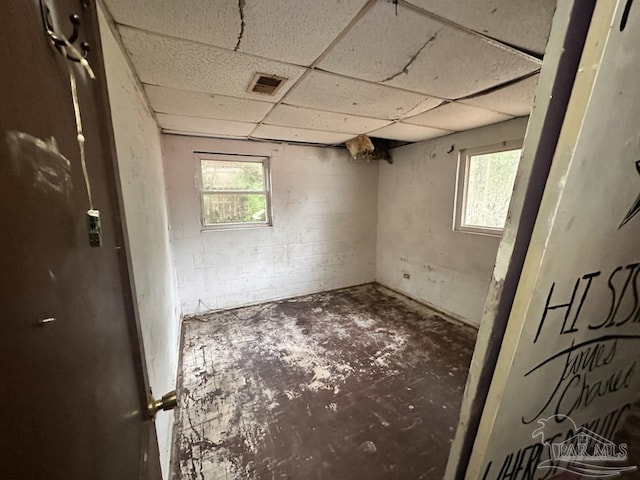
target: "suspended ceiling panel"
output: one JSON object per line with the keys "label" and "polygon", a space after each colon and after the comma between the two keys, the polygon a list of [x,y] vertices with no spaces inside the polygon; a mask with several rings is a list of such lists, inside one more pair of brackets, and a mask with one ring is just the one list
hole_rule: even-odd
{"label": "suspended ceiling panel", "polygon": [[[124,45],[142,82],[150,84],[188,90],[212,93],[249,99],[277,102],[300,77],[304,72],[303,68],[201,44],[148,33],[122,26],[120,30]],[[288,79],[274,97],[246,91],[257,71],[277,75]]]}
{"label": "suspended ceiling panel", "polygon": [[458,103],[449,103],[419,115],[407,119],[406,122],[425,126],[455,131],[461,131],[504,121],[514,117],[484,109]]}
{"label": "suspended ceiling panel", "polygon": [[346,133],[350,133],[356,135],[360,133],[378,129],[392,122],[388,120],[384,120],[316,110],[293,106],[281,105],[274,108],[264,121],[266,124],[295,127],[303,125],[310,129]]}
{"label": "suspended ceiling panel", "polygon": [[332,145],[342,143],[354,137],[354,134],[349,134],[321,131],[278,126],[268,125],[263,124],[253,132],[252,137],[266,139],[272,139],[296,142],[313,143],[327,144]]}
{"label": "suspended ceiling panel", "polygon": [[398,6],[398,15],[395,15],[395,6],[387,2],[377,2],[357,24],[353,26],[322,61],[317,65],[322,69],[375,82],[381,82],[395,73],[403,70],[408,61],[422,48],[425,43],[442,29],[443,25],[423,15],[417,13],[401,5]]}
{"label": "suspended ceiling panel", "polygon": [[[541,62],[528,53],[543,51],[549,32],[554,4],[553,0],[399,0],[397,17],[392,0],[105,0],[131,62],[164,129],[189,133],[335,144],[361,134],[375,132],[383,138],[411,141],[447,134],[529,113],[535,82],[530,76],[539,70]],[[288,78],[274,96],[247,91],[257,73]]]}
{"label": "suspended ceiling panel", "polygon": [[450,99],[456,99],[479,92],[539,70],[541,65],[538,61],[490,43],[462,31],[446,27],[439,32],[417,55],[414,61],[403,69],[392,74],[386,84]]}
{"label": "suspended ceiling panel", "polygon": [[238,122],[223,120],[163,114],[158,114],[157,117],[161,128],[172,131],[185,132],[189,132],[205,134],[213,134],[222,136],[247,137],[254,129],[256,125],[252,123]]}
{"label": "suspended ceiling panel", "polygon": [[421,141],[446,135],[454,132],[450,131],[433,128],[400,122],[398,122],[384,127],[369,134],[372,137],[382,138],[387,139],[400,141],[413,142]]}
{"label": "suspended ceiling panel", "polygon": [[378,2],[338,43],[318,65],[322,69],[349,76],[398,87],[442,98],[454,99],[473,94],[538,70],[541,64],[537,60],[464,31],[447,26],[407,7],[399,5],[397,17],[392,3]]}
{"label": "suspended ceiling panel", "polygon": [[199,92],[195,92],[151,85],[145,85],[144,87],[152,107],[156,112],[219,119],[259,123],[272,108],[273,104],[264,102]]}
{"label": "suspended ceiling panel", "polygon": [[440,104],[441,100],[428,97],[424,95],[392,88],[317,71],[313,71],[293,88],[285,98],[284,103],[300,106],[351,114],[386,119],[397,119],[409,114],[428,110]]}
{"label": "suspended ceiling panel", "polygon": [[499,89],[487,94],[463,100],[460,102],[470,105],[472,105],[516,116],[524,116],[530,113],[536,86],[537,86],[538,76],[536,75],[506,87]]}
{"label": "suspended ceiling panel", "polygon": [[[311,65],[356,15],[366,3],[366,0],[287,0],[261,1],[240,1],[239,4],[243,4],[245,27],[239,46],[239,51],[247,52],[262,56],[300,65]],[[239,26],[239,18],[235,21]]]}
{"label": "suspended ceiling panel", "polygon": [[238,0],[191,0],[187,2],[172,0],[105,0],[110,12],[118,24],[136,27],[145,30],[175,37],[197,41],[233,50],[237,41],[239,23],[238,6]]}
{"label": "suspended ceiling panel", "polygon": [[556,0],[407,0],[411,3],[437,15],[468,28],[511,45],[542,55],[545,49],[556,4]]}
{"label": "suspended ceiling panel", "polygon": [[201,0],[192,0],[185,2],[170,0],[106,0],[117,23],[172,36],[201,42],[229,49],[300,65],[311,65],[366,4],[368,0],[279,0],[275,1]]}

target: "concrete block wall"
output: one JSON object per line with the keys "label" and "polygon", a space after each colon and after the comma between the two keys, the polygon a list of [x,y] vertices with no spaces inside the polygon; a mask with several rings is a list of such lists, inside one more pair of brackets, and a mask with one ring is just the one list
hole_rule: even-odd
{"label": "concrete block wall", "polygon": [[453,231],[453,222],[458,154],[460,149],[490,145],[524,138],[528,116],[497,124],[393,149],[394,164],[381,163],[379,175],[377,252],[376,257],[376,278],[379,283],[405,294],[470,324],[479,325],[500,241],[499,237]]}
{"label": "concrete block wall", "polygon": [[[163,145],[171,232],[178,289],[182,312],[187,314],[214,309],[227,308],[375,281],[376,236],[378,195],[378,163],[362,164],[352,162],[345,149],[297,146],[283,144],[169,135],[163,135]],[[196,183],[195,151],[269,156],[271,160],[273,226],[230,230],[203,230],[200,221],[201,209]]]}
{"label": "concrete block wall", "polygon": [[[132,277],[135,288],[140,324],[144,345],[149,382],[155,396],[158,397],[175,388],[179,350],[179,310],[171,250],[169,239],[165,183],[160,132],[134,76],[103,12],[99,9],[99,21],[114,134],[126,221],[125,227],[128,236],[132,266]],[[173,412],[165,412],[157,416],[156,425],[163,477],[168,480],[173,421]]]}

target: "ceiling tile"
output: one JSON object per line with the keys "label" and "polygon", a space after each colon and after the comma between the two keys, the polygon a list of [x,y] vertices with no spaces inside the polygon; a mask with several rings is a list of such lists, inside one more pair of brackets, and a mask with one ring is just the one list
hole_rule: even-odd
{"label": "ceiling tile", "polygon": [[300,142],[309,143],[332,144],[340,144],[354,137],[354,134],[337,133],[288,127],[268,125],[263,124],[258,127],[251,136],[258,138]]}
{"label": "ceiling tile", "polygon": [[475,93],[540,69],[540,62],[485,40],[480,37],[445,25],[402,5],[398,6],[398,15],[394,15],[394,5],[387,2],[379,2],[346,34],[319,64],[321,69],[353,77],[385,84],[444,98],[455,99]]}
{"label": "ceiling tile", "polygon": [[[119,27],[123,41],[141,81],[145,83],[187,90],[211,93],[276,103],[300,77],[305,72],[303,68],[233,52],[189,41],[173,39],[125,27]],[[274,97],[246,91],[256,72],[278,75],[288,79]]]}
{"label": "ceiling tile", "polygon": [[365,133],[382,127],[389,124],[390,120],[383,120],[330,112],[309,109],[300,107],[285,105],[278,105],[269,114],[264,121],[265,124],[296,127],[334,132],[357,134]]}
{"label": "ceiling tile", "polygon": [[443,136],[452,133],[451,131],[399,122],[369,133],[369,136],[374,137],[400,141],[415,142]]}
{"label": "ceiling tile", "polygon": [[[345,27],[367,2],[367,0],[260,0],[244,2],[244,18],[245,24],[238,50],[270,58],[301,65],[311,65]],[[240,28],[240,19],[237,13],[236,25]]]}
{"label": "ceiling tile", "polygon": [[407,68],[407,75],[403,73],[384,83],[390,85],[431,94],[444,98],[455,99],[479,92],[522,76],[540,70],[540,63],[494,45],[465,32],[447,27],[442,30],[419,54],[415,61]]}
{"label": "ceiling tile", "polygon": [[367,2],[367,0],[265,0],[240,2],[236,0],[191,0],[187,2],[175,0],[107,0],[107,4],[116,22],[154,32],[205,43],[300,65],[310,65],[330,44]]}
{"label": "ceiling tile", "polygon": [[383,86],[317,71],[312,71],[297,85],[290,91],[284,99],[284,103],[300,106],[364,116],[388,119],[397,119],[412,113],[425,111],[440,104],[441,100],[428,97],[424,95]]}
{"label": "ceiling tile", "polygon": [[194,92],[150,85],[144,85],[147,95],[154,111],[161,113],[239,121],[256,123],[260,122],[273,107],[272,103],[262,102],[199,92]]}
{"label": "ceiling tile", "polygon": [[495,123],[507,120],[513,117],[480,108],[458,103],[449,103],[419,115],[406,119],[405,122],[414,124],[455,131],[461,131]]}
{"label": "ceiling tile", "polygon": [[446,101],[432,97],[425,97],[425,100],[415,106],[405,113],[397,117],[396,120],[400,120],[406,118],[422,113],[437,107]]}
{"label": "ceiling tile", "polygon": [[473,30],[511,45],[539,54],[544,53],[548,38],[557,0],[457,0],[453,2],[449,0],[407,0],[412,4]]}
{"label": "ceiling tile", "polygon": [[318,65],[322,69],[376,82],[380,81],[403,69],[409,59],[421,49],[427,39],[436,34],[443,25],[402,5],[397,5],[399,15],[395,15],[395,6],[389,2],[379,1],[349,30]]}
{"label": "ceiling tile", "polygon": [[256,125],[252,123],[238,122],[223,120],[182,116],[177,115],[157,114],[158,121],[161,128],[176,131],[188,133],[199,133],[217,136],[223,136],[246,137],[252,132]]}
{"label": "ceiling tile", "polygon": [[186,2],[174,0],[105,0],[109,11],[117,23],[132,26],[149,31],[215,45],[232,50],[237,42],[239,23],[238,0],[190,0]]}
{"label": "ceiling tile", "polygon": [[488,94],[478,96],[460,101],[463,103],[488,109],[516,116],[522,116],[530,114],[534,95],[538,79],[537,75],[503,88],[499,89]]}

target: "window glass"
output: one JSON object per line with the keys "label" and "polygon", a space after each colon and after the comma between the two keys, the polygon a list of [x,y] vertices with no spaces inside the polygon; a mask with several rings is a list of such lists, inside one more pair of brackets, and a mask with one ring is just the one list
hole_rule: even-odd
{"label": "window glass", "polygon": [[208,154],[198,157],[200,169],[200,188],[203,226],[212,228],[217,227],[223,228],[231,224],[246,225],[270,225],[271,220],[269,211],[270,197],[268,170],[268,157],[257,157]]}
{"label": "window glass", "polygon": [[232,190],[247,191],[264,190],[264,180],[263,167],[262,163],[209,160],[202,160],[202,182],[204,191],[215,190]]}
{"label": "window glass", "polygon": [[239,223],[252,222],[265,223],[267,220],[267,203],[265,194],[210,194],[204,193],[203,198],[204,220],[206,225],[211,225],[229,223]]}
{"label": "window glass", "polygon": [[516,175],[521,149],[470,156],[467,175],[466,207],[464,214],[464,225],[500,229],[504,228]]}

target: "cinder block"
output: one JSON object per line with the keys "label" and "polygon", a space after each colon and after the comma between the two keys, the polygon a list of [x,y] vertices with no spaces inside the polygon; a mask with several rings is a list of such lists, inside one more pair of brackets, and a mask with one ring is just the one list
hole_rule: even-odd
{"label": "cinder block", "polygon": [[[184,267],[177,279],[181,302],[184,309],[194,309],[194,302],[199,294],[219,309],[318,291],[326,287],[345,286],[346,272],[370,272],[368,281],[373,281],[376,246],[378,164],[353,164],[344,150],[271,144],[166,135],[163,139],[165,156],[167,193],[171,225],[183,232],[172,242],[176,263]],[[193,190],[195,171],[194,151],[203,151],[271,156],[273,227],[250,229],[203,231],[200,227],[200,200]]]}

